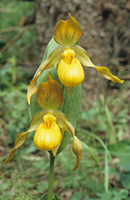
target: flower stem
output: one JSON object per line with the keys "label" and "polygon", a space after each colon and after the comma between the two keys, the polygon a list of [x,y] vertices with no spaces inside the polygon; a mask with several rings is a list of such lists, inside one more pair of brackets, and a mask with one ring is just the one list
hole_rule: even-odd
{"label": "flower stem", "polygon": [[53,196],[53,186],[54,172],[54,164],[55,158],[50,152],[50,162],[49,175],[49,181],[48,194],[48,200],[52,200]]}

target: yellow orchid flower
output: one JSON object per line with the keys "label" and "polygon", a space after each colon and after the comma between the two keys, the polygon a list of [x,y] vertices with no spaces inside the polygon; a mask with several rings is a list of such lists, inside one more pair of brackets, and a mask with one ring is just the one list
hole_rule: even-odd
{"label": "yellow orchid flower", "polygon": [[54,39],[59,45],[57,48],[52,51],[47,60],[42,63],[40,70],[34,78],[29,85],[27,94],[28,104],[30,104],[30,100],[32,95],[36,92],[37,88],[36,87],[36,83],[38,78],[44,70],[54,68],[52,67],[57,66],[57,72],[59,79],[64,86],[67,87],[67,88],[69,92],[72,87],[78,86],[84,79],[84,72],[82,67],[81,64],[88,67],[92,67],[96,69],[100,75],[107,79],[113,81],[111,82],[116,82],[123,83],[124,81],[111,74],[110,70],[106,67],[102,66],[95,66],[91,61],[88,54],[83,48],[76,44],[76,43],[79,39],[81,35],[81,29],[80,25],[76,19],[74,18],[69,14],[69,19],[66,21],[61,20],[55,27],[55,30]]}
{"label": "yellow orchid flower", "polygon": [[17,149],[19,147],[24,143],[28,136],[29,132],[36,131],[34,137],[34,143],[36,147],[40,150],[44,150],[51,151],[55,157],[57,153],[62,141],[64,134],[65,130],[71,133],[73,137],[73,151],[77,158],[76,164],[73,170],[73,171],[77,169],[79,165],[81,156],[82,154],[82,147],[81,143],[77,137],[75,136],[75,132],[73,127],[65,115],[65,114],[58,110],[56,109],[60,107],[63,102],[62,89],[60,85],[55,80],[54,81],[48,73],[48,81],[44,83],[41,83],[38,88],[36,94],[36,100],[39,105],[44,109],[42,110],[41,110],[33,116],[29,130],[26,132],[18,134],[15,139],[15,143],[14,147],[10,152],[10,153],[9,157],[5,160],[4,164],[8,163],[14,156]]}

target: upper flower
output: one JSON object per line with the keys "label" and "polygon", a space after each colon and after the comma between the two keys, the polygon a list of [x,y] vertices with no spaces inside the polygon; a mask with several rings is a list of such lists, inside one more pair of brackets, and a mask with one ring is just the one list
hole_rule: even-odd
{"label": "upper flower", "polygon": [[65,114],[60,111],[55,109],[60,107],[63,102],[62,90],[60,85],[54,80],[53,80],[49,74],[47,74],[48,76],[48,81],[44,83],[41,83],[38,88],[36,94],[36,100],[40,107],[41,106],[44,110],[40,111],[33,116],[29,130],[27,132],[21,133],[16,136],[14,148],[10,151],[10,153],[9,157],[5,160],[4,164],[8,163],[14,156],[15,153],[17,148],[21,146],[25,141],[26,140],[29,133],[36,130],[34,138],[34,143],[36,147],[40,150],[45,150],[52,151],[53,155],[56,156],[58,150],[61,144],[63,136],[64,136],[64,132],[67,131],[71,133],[73,137],[73,151],[77,158],[77,161],[75,166],[73,170],[75,170],[78,168],[80,160],[82,153],[82,147],[81,143],[75,135],[75,132],[73,127],[66,117]]}
{"label": "upper flower", "polygon": [[74,18],[69,14],[69,19],[66,21],[61,20],[55,27],[55,32],[54,39],[59,45],[57,48],[52,51],[47,60],[42,63],[40,70],[36,75],[29,85],[27,95],[28,102],[30,105],[30,100],[32,95],[37,91],[36,84],[38,78],[44,70],[49,69],[55,66],[57,66],[57,72],[59,79],[63,85],[70,89],[73,87],[78,86],[83,81],[84,77],[84,72],[82,67],[81,64],[88,67],[93,67],[97,70],[100,75],[107,79],[113,81],[111,82],[116,82],[123,83],[124,81],[111,74],[110,70],[106,67],[99,66],[95,66],[91,61],[88,54],[83,48],[76,44],[76,43],[79,39],[81,35],[81,29],[80,25],[76,19]]}

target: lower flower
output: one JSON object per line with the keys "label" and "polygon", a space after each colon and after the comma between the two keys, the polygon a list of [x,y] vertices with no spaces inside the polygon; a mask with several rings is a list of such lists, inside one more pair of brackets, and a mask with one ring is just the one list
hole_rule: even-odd
{"label": "lower flower", "polygon": [[59,108],[63,102],[62,88],[61,87],[55,80],[54,81],[48,73],[48,81],[44,83],[41,83],[38,88],[36,94],[36,100],[39,106],[43,109],[38,112],[32,117],[30,127],[26,132],[18,134],[15,139],[15,144],[8,157],[4,162],[4,164],[8,163],[14,156],[17,149],[24,143],[27,138],[29,133],[33,131],[37,131],[35,133],[34,140],[35,146],[40,150],[44,150],[51,151],[54,156],[58,155],[58,150],[61,144],[64,134],[65,131],[70,132],[65,134],[67,134],[71,133],[71,134],[73,138],[73,151],[77,158],[75,167],[74,167],[73,171],[77,169],[79,165],[82,153],[82,147],[81,143],[75,135],[75,133],[74,129],[72,125],[68,120],[64,113],[63,113],[59,110],[56,109]]}

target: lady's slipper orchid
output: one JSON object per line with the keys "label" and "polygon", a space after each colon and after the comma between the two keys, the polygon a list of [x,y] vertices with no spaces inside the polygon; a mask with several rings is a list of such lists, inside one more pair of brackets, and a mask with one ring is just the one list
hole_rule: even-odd
{"label": "lady's slipper orchid", "polygon": [[14,148],[10,151],[10,153],[9,157],[5,160],[4,164],[8,163],[14,156],[15,153],[17,148],[21,146],[25,141],[26,140],[29,133],[36,130],[34,138],[34,142],[36,147],[40,150],[43,150],[52,151],[53,155],[56,156],[64,135],[64,131],[67,131],[71,133],[73,137],[73,151],[77,158],[77,161],[73,171],[77,169],[79,165],[80,160],[82,153],[82,147],[81,143],[75,135],[74,129],[70,122],[67,119],[65,115],[61,111],[57,110],[56,109],[60,107],[63,102],[62,90],[60,85],[55,80],[54,81],[48,73],[48,81],[44,83],[41,83],[38,88],[36,94],[36,100],[39,105],[44,109],[42,110],[41,110],[33,116],[29,130],[27,132],[21,133],[16,136]]}
{"label": "lady's slipper orchid", "polygon": [[66,21],[61,20],[55,27],[55,30],[54,39],[59,45],[56,49],[52,51],[47,60],[42,63],[40,70],[31,82],[28,88],[27,98],[28,100],[29,105],[30,104],[30,100],[32,95],[37,91],[36,84],[38,78],[44,70],[52,68],[57,65],[57,72],[59,79],[63,85],[67,87],[69,92],[71,88],[72,87],[77,86],[83,81],[84,77],[84,73],[81,64],[88,67],[93,67],[97,70],[100,75],[107,79],[113,81],[111,82],[116,82],[123,83],[123,80],[121,80],[115,76],[111,74],[110,70],[106,67],[96,66],[92,63],[88,55],[88,54],[83,48],[76,44],[76,43],[79,39],[81,35],[81,29],[80,25],[76,19],[74,18],[69,14],[69,19]]}

